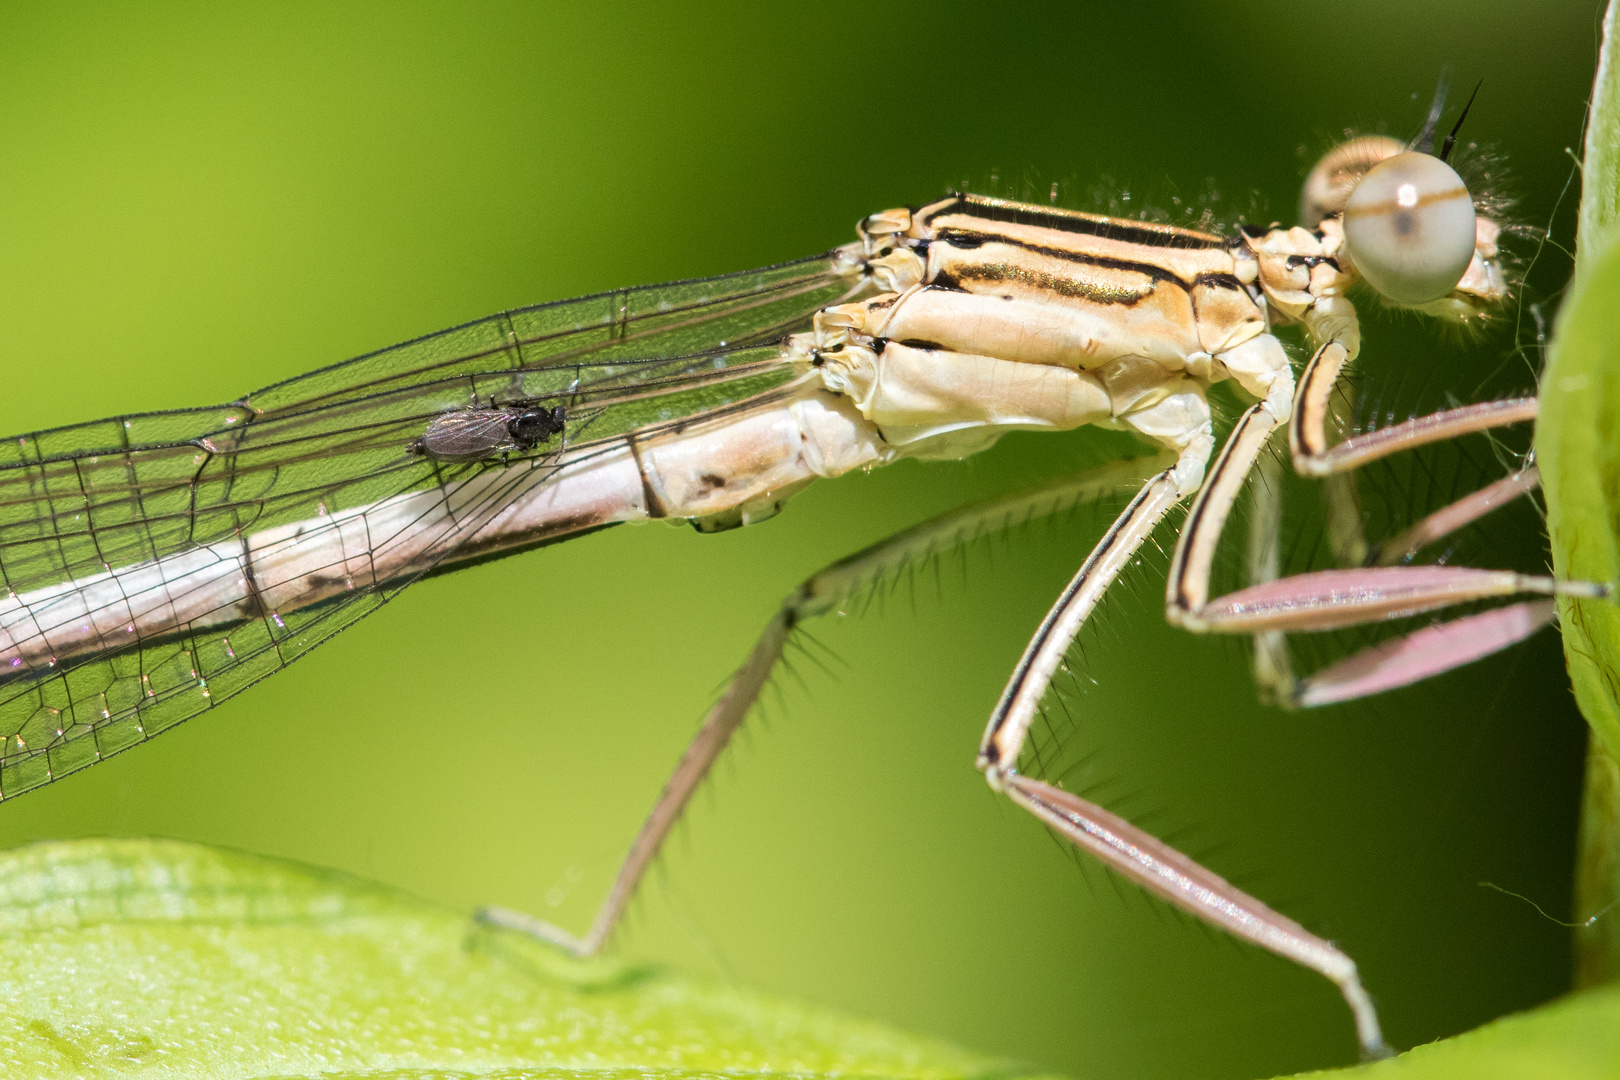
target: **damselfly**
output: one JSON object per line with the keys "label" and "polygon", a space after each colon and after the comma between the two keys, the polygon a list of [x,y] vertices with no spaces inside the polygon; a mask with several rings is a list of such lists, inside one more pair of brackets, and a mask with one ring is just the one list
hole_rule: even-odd
{"label": "damselfly", "polygon": [[[1342,294],[1359,277],[1383,281],[1391,302],[1462,322],[1482,317],[1505,296],[1491,221],[1478,220],[1457,174],[1427,154],[1386,154],[1352,174],[1394,178],[1394,208],[1374,199],[1369,222],[1439,207],[1440,226],[1419,215],[1419,271],[1400,236],[1391,252],[1350,224],[1335,205],[1310,229],[1247,230],[1234,237],[968,195],[864,218],[857,241],[818,257],[726,277],[631,289],[513,311],[276,384],[221,407],[127,416],[17,437],[0,456],[0,665],[10,673],[0,694],[0,797],[22,794],[152,737],[272,674],[426,574],[628,521],[683,518],[710,532],[764,520],[812,480],[900,460],[965,457],[1011,430],[1063,430],[1093,423],[1140,433],[1162,453],[927,523],[831,566],[790,597],[713,710],[647,822],[590,933],[580,940],[507,912],[490,914],[585,953],[602,947],[681,806],[744,718],[796,626],[886,573],[1012,507],[1056,508],[1128,482],[1140,489],[1043,624],[990,721],[978,760],[993,786],[1115,869],[1203,919],[1328,975],[1351,1002],[1364,1051],[1383,1050],[1376,1018],[1349,958],[1124,820],[1017,769],[1030,723],[1080,624],[1143,539],[1174,505],[1198,492],[1172,568],[1172,614],[1192,628],[1271,630],[1312,604],[1342,621],[1436,606],[1450,598],[1555,589],[1548,579],[1401,568],[1351,597],[1317,577],[1207,602],[1208,567],[1227,511],[1271,431],[1293,415],[1307,462],[1332,454],[1322,433],[1326,392],[1359,345],[1356,314]],[[1256,399],[1204,480],[1215,439],[1205,389],[1230,378]],[[1289,359],[1271,328],[1299,322],[1318,347],[1297,400]]]}

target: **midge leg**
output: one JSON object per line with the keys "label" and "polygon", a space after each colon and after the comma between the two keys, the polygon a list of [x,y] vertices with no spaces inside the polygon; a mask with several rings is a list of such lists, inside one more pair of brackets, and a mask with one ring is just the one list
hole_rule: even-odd
{"label": "midge leg", "polygon": [[1170,454],[1128,460],[1023,493],[956,510],[906,530],[831,565],[806,579],[782,604],[692,740],[638,834],[589,930],[581,937],[523,913],[491,906],[478,913],[482,921],[529,933],[582,957],[602,950],[623,915],[645,873],[683,809],[762,692],[799,622],[832,609],[854,594],[905,566],[960,546],[985,533],[1018,522],[1051,515],[1122,490],[1129,490],[1170,462]]}

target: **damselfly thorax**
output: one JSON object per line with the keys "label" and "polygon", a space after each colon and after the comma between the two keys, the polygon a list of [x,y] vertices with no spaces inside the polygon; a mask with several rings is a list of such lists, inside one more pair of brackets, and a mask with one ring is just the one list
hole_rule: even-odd
{"label": "damselfly thorax", "polygon": [[[0,453],[0,569],[10,593],[0,603],[0,797],[16,796],[152,737],[287,665],[427,572],[625,522],[671,518],[711,532],[767,519],[809,482],[900,460],[964,458],[1010,431],[1106,426],[1139,434],[1157,453],[933,519],[831,565],[791,593],[714,708],[641,831],[592,929],[581,939],[508,911],[487,915],[584,954],[601,948],[682,806],[746,716],[797,625],[901,567],[1012,513],[1047,513],[1122,487],[1136,492],[1036,632],[989,721],[976,760],[992,786],[1128,878],[1212,924],[1324,973],[1345,993],[1365,1052],[1383,1051],[1376,1016],[1348,956],[1107,810],[1018,770],[1031,722],[1076,633],[1113,579],[1173,506],[1194,497],[1170,570],[1167,614],[1185,628],[1272,635],[1441,608],[1462,600],[1590,587],[1463,567],[1380,566],[1275,579],[1260,559],[1250,588],[1210,599],[1210,564],[1229,511],[1272,434],[1286,423],[1296,469],[1328,476],[1408,445],[1534,416],[1534,399],[1453,410],[1416,427],[1331,442],[1330,391],[1360,346],[1359,322],[1345,290],[1363,280],[1387,303],[1462,322],[1484,319],[1506,296],[1495,222],[1476,215],[1467,187],[1440,158],[1375,139],[1330,154],[1307,185],[1305,224],[1216,234],[966,194],[863,218],[855,242],[812,259],[725,277],[632,289],[512,311],[281,383],[221,407],[124,417],[19,437]],[[1280,662],[1262,673],[1284,699],[1305,705],[1399,684],[1481,653],[1476,638],[1501,648],[1551,618],[1535,600],[1486,614],[1496,621],[1418,642],[1420,655],[1355,657],[1355,672],[1299,681]],[[1252,401],[1217,455],[1207,390],[1226,380]],[[1299,323],[1314,350],[1298,384],[1276,329]]]}

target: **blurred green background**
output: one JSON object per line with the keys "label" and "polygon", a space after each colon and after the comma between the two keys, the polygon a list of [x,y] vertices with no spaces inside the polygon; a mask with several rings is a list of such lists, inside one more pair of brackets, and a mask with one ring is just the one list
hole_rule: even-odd
{"label": "blurred green background", "polygon": [[[0,430],[23,431],[119,412],[209,403],[389,343],[522,303],[783,261],[848,240],[857,217],[960,186],[1149,192],[1158,202],[1215,189],[1225,207],[1291,221],[1303,169],[1348,127],[1414,131],[1444,66],[1462,88],[1486,77],[1468,132],[1507,155],[1523,219],[1569,241],[1571,160],[1593,67],[1599,4],[1471,3],[1073,5],[851,4],[677,7],[661,4],[4,5],[0,26]],[[1034,823],[990,794],[971,766],[982,724],[1029,632],[1096,535],[1082,520],[976,554],[964,583],[813,629],[849,666],[792,680],[699,799],[620,941],[622,952],[892,1022],[1080,1076],[1258,1076],[1354,1059],[1350,1022],[1332,987],[1318,977],[1224,940],[1065,857]],[[817,566],[949,506],[1057,472],[1087,451],[1080,437],[1015,436],[981,459],[853,476],[804,493],[773,523],[712,537],[658,525],[623,529],[427,582],[281,676],[143,749],[0,810],[0,845],[82,835],[168,835],[302,859],[389,882],[458,909],[504,903],[584,928],[643,814],[709,701],[782,595]],[[1172,633],[1162,625],[1158,579],[1148,575],[1108,613],[1076,739],[1091,757],[1089,791],[1344,946],[1359,962],[1396,1045],[1413,1045],[1553,997],[1568,986],[1568,933],[1486,880],[1566,917],[1584,729],[1570,702],[1554,635],[1426,686],[1353,708],[1296,716],[1256,706],[1241,647]],[[1366,329],[1366,383],[1473,392],[1467,371],[1510,369],[1494,393],[1531,385],[1499,337],[1465,348],[1409,321],[1373,316]],[[1567,256],[1550,245],[1535,268],[1547,292],[1567,277]],[[1535,518],[1499,543],[1537,545]]]}

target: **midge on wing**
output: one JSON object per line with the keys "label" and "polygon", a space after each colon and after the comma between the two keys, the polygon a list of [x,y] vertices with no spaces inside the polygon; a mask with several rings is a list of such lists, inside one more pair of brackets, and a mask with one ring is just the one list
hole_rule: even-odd
{"label": "midge on wing", "polygon": [[438,415],[431,418],[423,435],[409,444],[408,448],[411,453],[447,463],[460,463],[496,458],[507,454],[524,452],[550,440],[565,429],[566,409],[561,406],[530,408],[513,406],[468,409]]}

